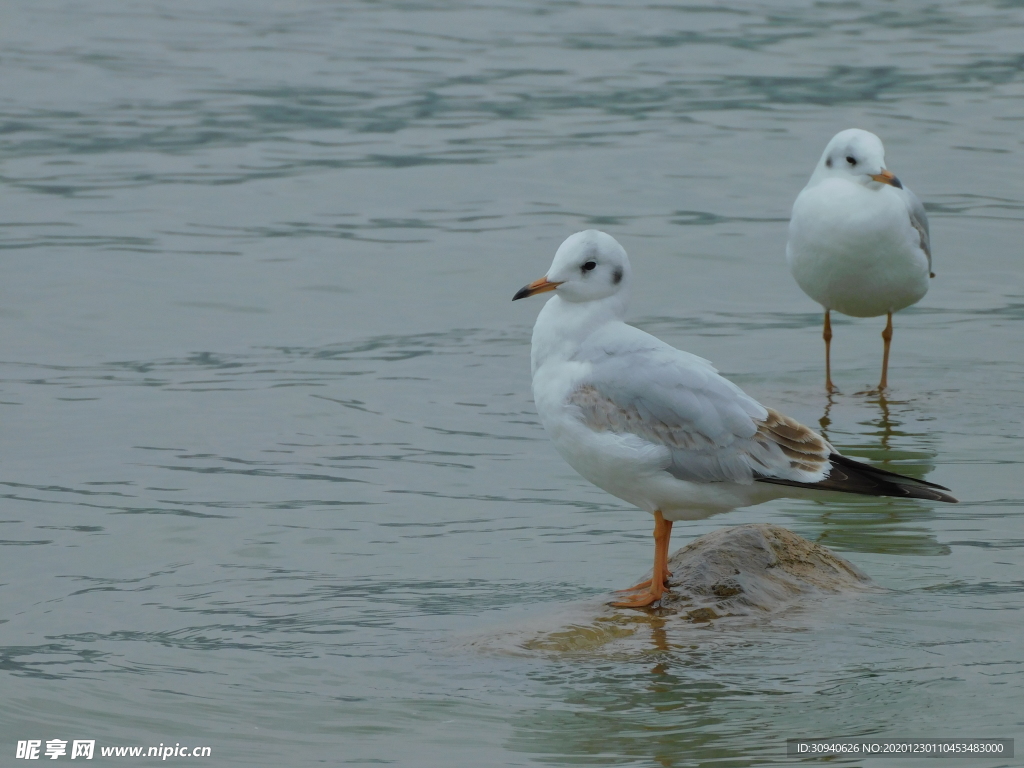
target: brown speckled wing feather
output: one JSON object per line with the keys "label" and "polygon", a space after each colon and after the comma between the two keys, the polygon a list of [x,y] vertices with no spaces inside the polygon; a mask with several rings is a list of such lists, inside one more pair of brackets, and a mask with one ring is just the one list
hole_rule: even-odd
{"label": "brown speckled wing feather", "polygon": [[672,458],[665,470],[681,479],[699,482],[759,482],[803,488],[878,496],[906,497],[955,502],[942,486],[875,468],[840,455],[819,433],[770,408],[765,419],[753,420],[756,430],[750,437],[718,434],[714,438],[702,432],[686,419],[656,418],[642,404],[620,405],[592,386],[582,386],[570,398],[570,404],[577,407],[585,424],[595,431],[634,435],[670,450]]}
{"label": "brown speckled wing feather", "polygon": [[621,434],[633,434],[653,443],[686,450],[710,450],[716,447],[715,441],[695,429],[693,425],[679,420],[674,423],[660,419],[644,418],[636,404],[624,406],[601,394],[595,387],[587,385],[578,389],[570,396],[569,403],[580,408],[584,421],[591,429]]}
{"label": "brown speckled wing feather", "polygon": [[825,470],[828,475],[822,480],[811,483],[770,476],[757,476],[759,482],[864,495],[917,498],[955,503],[957,499],[946,492],[949,488],[873,467],[837,453],[821,436],[794,420],[769,409],[769,417],[759,427],[759,432],[779,444],[794,468],[816,471]]}
{"label": "brown speckled wing feather", "polygon": [[768,417],[758,424],[758,440],[771,442],[778,446],[789,461],[791,468],[805,472],[814,473],[826,472],[830,466],[829,457],[834,451],[831,445],[821,436],[809,428],[768,407]]}
{"label": "brown speckled wing feather", "polygon": [[[696,482],[730,482],[749,483],[761,477],[776,477],[797,482],[816,482],[826,477],[832,448],[823,438],[797,422],[769,409],[761,409],[767,415],[762,419],[747,416],[726,429],[721,419],[710,418],[722,405],[699,391],[675,392],[672,407],[642,399],[626,404],[618,403],[593,386],[585,385],[572,394],[568,403],[577,407],[585,424],[595,431],[634,435],[648,442],[668,449],[671,457],[664,469],[679,479]],[[707,422],[713,422],[718,428],[711,427]]]}

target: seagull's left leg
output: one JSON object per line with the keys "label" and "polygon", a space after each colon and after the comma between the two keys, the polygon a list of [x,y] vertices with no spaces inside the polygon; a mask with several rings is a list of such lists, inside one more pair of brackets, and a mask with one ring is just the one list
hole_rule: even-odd
{"label": "seagull's left leg", "polygon": [[833,336],[830,321],[830,309],[826,309],[824,317],[823,334],[825,345],[826,381],[826,393],[831,394],[837,391],[831,380],[830,361],[830,343]]}
{"label": "seagull's left leg", "polygon": [[883,361],[881,379],[878,388],[879,393],[883,392],[887,387],[887,371],[889,359],[891,339],[893,335],[892,316],[892,312],[887,313],[887,324],[882,333],[884,345]]}
{"label": "seagull's left leg", "polygon": [[655,514],[655,526],[654,530],[655,548],[654,566],[651,579],[624,591],[629,592],[639,590],[647,587],[646,591],[641,592],[632,598],[614,603],[614,607],[644,607],[660,600],[667,587],[667,579],[670,574],[667,567],[670,538],[673,523],[664,519],[663,513],[659,509]]}

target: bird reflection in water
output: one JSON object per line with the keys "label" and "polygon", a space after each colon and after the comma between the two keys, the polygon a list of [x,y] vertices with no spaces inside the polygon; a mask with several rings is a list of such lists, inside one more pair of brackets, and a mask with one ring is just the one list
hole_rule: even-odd
{"label": "bird reflection in water", "polygon": [[[884,393],[872,393],[876,395],[876,399],[868,401],[878,403],[881,415],[877,423],[880,430],[879,443],[880,448],[886,451],[890,450],[890,440],[893,434],[893,423],[890,416],[889,403]],[[833,442],[829,435],[829,428],[832,423],[830,414],[835,402],[835,396],[831,392],[827,396],[824,412],[819,421],[820,432],[825,439]]]}
{"label": "bird reflection in water", "polygon": [[661,659],[655,665],[651,670],[651,674],[663,676],[668,674],[669,666],[667,662],[667,654],[670,650],[666,628],[666,622],[664,618],[654,616],[651,620],[650,624],[651,630],[651,642],[653,650],[661,655]]}
{"label": "bird reflection in water", "polygon": [[[893,499],[858,497],[840,497],[826,504],[812,501],[810,507],[817,515],[821,533],[812,540],[841,551],[854,551],[902,555],[923,555],[932,556],[949,554],[949,547],[938,542],[930,527],[923,524],[937,513],[933,506],[913,499]],[[833,395],[827,396],[823,414],[818,421],[822,436],[843,453],[863,459],[883,468],[923,480],[935,467],[936,451],[931,447],[929,434],[906,431],[901,413],[913,416],[913,404],[909,401],[893,400],[876,393],[872,398],[858,401],[856,407],[866,403],[877,407],[877,416],[855,422],[861,428],[855,432],[838,430],[833,413],[852,404],[847,400],[837,401]],[[803,507],[798,513],[803,518],[808,507]],[[913,448],[899,447],[910,444]]]}

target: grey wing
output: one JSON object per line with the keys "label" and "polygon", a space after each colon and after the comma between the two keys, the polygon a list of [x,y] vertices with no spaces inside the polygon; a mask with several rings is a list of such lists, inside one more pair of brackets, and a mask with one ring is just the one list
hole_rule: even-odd
{"label": "grey wing", "polygon": [[808,483],[819,482],[829,474],[831,446],[813,431],[761,405],[715,371],[707,362],[669,347],[630,354],[612,354],[592,359],[593,372],[588,381],[574,392],[569,401],[579,409],[581,419],[593,430],[632,435],[669,451],[665,470],[679,479],[694,482],[733,482],[746,484],[765,478]]}
{"label": "grey wing", "polygon": [[927,256],[928,261],[929,275],[934,278],[932,267],[932,256],[930,246],[930,235],[927,215],[923,203],[909,188],[903,188],[912,226],[918,231],[920,239],[920,246]]}

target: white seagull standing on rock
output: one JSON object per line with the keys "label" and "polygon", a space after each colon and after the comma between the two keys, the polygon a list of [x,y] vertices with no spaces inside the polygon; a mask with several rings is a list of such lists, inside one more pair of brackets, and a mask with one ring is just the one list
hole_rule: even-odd
{"label": "white seagull standing on rock", "polygon": [[659,601],[666,587],[669,541],[673,520],[695,519],[784,496],[817,496],[822,490],[956,502],[945,487],[878,469],[841,456],[823,437],[792,419],[763,406],[720,375],[708,361],[675,348],[624,322],[631,281],[630,262],[624,249],[613,237],[592,229],[569,236],[558,249],[547,275],[516,292],[513,301],[549,291],[555,294],[543,307],[534,327],[531,354],[534,399],[541,419],[561,456],[591,483],[655,516],[655,552],[652,578],[625,591],[632,595],[615,605],[638,608]]}
{"label": "white seagull standing on rock", "polygon": [[927,293],[932,261],[927,217],[922,202],[885,167],[884,148],[878,136],[862,129],[848,129],[837,134],[828,144],[809,181],[795,201],[790,222],[786,257],[792,273],[802,290],[825,308],[823,333],[826,356],[826,391],[835,392],[830,373],[831,310],[859,318],[887,315],[887,324],[882,334],[884,345],[882,372],[877,392],[885,391],[892,330],[892,314],[919,301]]}

